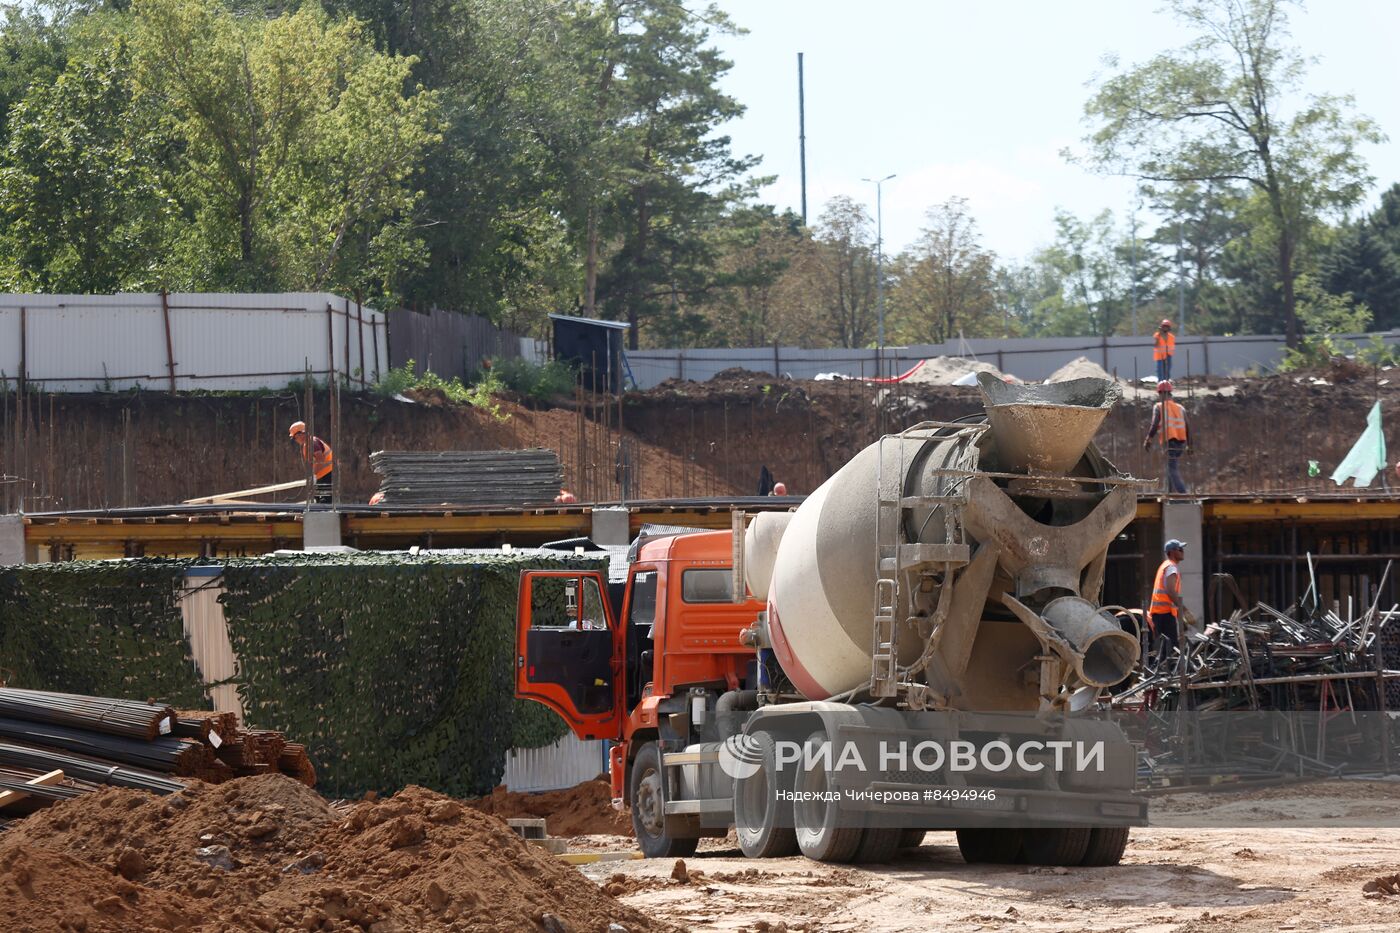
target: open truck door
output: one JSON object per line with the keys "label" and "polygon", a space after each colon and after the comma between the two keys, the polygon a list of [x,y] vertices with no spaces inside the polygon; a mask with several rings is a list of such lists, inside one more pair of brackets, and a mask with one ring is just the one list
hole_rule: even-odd
{"label": "open truck door", "polygon": [[581,739],[620,739],[622,734],[623,640],[606,595],[606,582],[600,573],[584,571],[523,571],[518,600],[516,695],[541,702],[557,712]]}

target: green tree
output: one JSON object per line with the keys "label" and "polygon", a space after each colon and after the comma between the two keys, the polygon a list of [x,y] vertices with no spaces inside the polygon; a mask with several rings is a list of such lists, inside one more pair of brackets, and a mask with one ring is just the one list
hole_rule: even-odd
{"label": "green tree", "polygon": [[996,255],[982,247],[975,219],[970,215],[966,198],[954,197],[927,210],[925,225],[916,243],[895,261],[894,287],[888,290],[889,316],[896,339],[910,343],[938,343],[962,336],[1004,335],[1004,318],[997,312]]}
{"label": "green tree", "polygon": [[399,268],[421,258],[412,218],[420,194],[411,182],[426,150],[436,141],[436,99],[410,83],[411,59],[376,52],[355,20],[332,23],[315,4],[272,18],[236,15],[212,0],[138,0],[133,6],[138,85],[167,111],[184,148],[173,179],[188,233],[177,249],[175,268],[189,286],[258,289],[334,287],[364,293],[393,292]]}
{"label": "green tree", "polygon": [[46,16],[36,4],[0,3],[0,146],[7,138],[8,115],[35,85],[52,83],[65,70],[69,43],[63,22],[54,16]]}
{"label": "green tree", "polygon": [[1037,270],[1031,279],[1053,287],[1030,309],[1031,331],[1042,336],[1081,335],[1112,335],[1127,324],[1131,301],[1130,267],[1126,256],[1129,245],[1114,224],[1112,212],[1106,210],[1086,221],[1064,210],[1056,210],[1056,237],[1052,245],[1036,252],[1031,261]]}
{"label": "green tree", "polygon": [[[716,132],[723,123],[741,114],[744,107],[717,86],[731,66],[709,42],[712,32],[733,31],[731,21],[712,4],[692,13],[680,0],[603,0],[602,7],[611,30],[601,52],[601,75],[597,84],[600,137],[587,150],[605,156],[605,164],[586,187],[585,226],[590,258],[597,243],[612,241],[616,249],[597,275],[597,300],[612,318],[628,321],[630,346],[638,347],[643,325],[723,286],[713,273],[714,250],[707,232],[722,220],[727,209],[751,195],[754,183],[744,178],[758,160],[733,156],[729,137]],[[586,282],[585,309],[592,290]]]}
{"label": "green tree", "polygon": [[816,234],[816,247],[811,268],[815,279],[820,328],[825,337],[839,346],[851,348],[865,347],[875,339],[877,329],[875,240],[872,221],[865,208],[849,197],[838,196],[827,203],[819,219]]}
{"label": "green tree", "polygon": [[50,292],[108,292],[147,287],[153,282],[167,228],[166,200],[157,171],[159,153],[169,143],[160,133],[160,118],[134,90],[127,44],[119,38],[110,46],[93,51],[91,58],[74,58],[53,83],[35,83],[9,116],[9,137],[0,158],[0,269],[10,268],[8,288]]}
{"label": "green tree", "polygon": [[1151,181],[1168,183],[1237,182],[1251,186],[1264,196],[1272,217],[1275,274],[1288,344],[1298,343],[1296,284],[1299,254],[1319,219],[1357,203],[1371,181],[1356,147],[1384,139],[1372,121],[1355,115],[1350,97],[1303,94],[1305,61],[1288,42],[1285,0],[1172,0],[1171,9],[1198,37],[1183,48],[1160,54],[1145,64],[1106,79],[1085,107],[1087,118],[1098,126],[1087,138],[1090,163],[1103,172],[1126,172]]}
{"label": "green tree", "polygon": [[1379,207],[1368,216],[1343,226],[1333,244],[1321,261],[1320,280],[1329,292],[1338,295],[1350,293],[1374,312],[1376,327],[1387,330],[1400,326],[1400,184],[1393,185],[1382,194]]}
{"label": "green tree", "polygon": [[[1184,277],[1187,321],[1177,321],[1178,327],[1205,333],[1242,332],[1253,329],[1255,322],[1246,319],[1245,312],[1256,313],[1266,307],[1254,301],[1252,309],[1242,305],[1242,287],[1255,300],[1258,268],[1226,259],[1239,257],[1241,242],[1252,230],[1247,214],[1251,192],[1236,184],[1211,181],[1146,187],[1145,192],[1152,207],[1163,221],[1144,243],[1147,251],[1141,255],[1154,267],[1152,275],[1161,281],[1160,304],[1171,310],[1161,316],[1177,318],[1179,274]],[[1242,282],[1227,275],[1227,267],[1250,280]],[[1274,281],[1265,267],[1266,286]],[[1156,321],[1146,320],[1148,332],[1155,327]],[[1267,304],[1271,307],[1277,304],[1276,298]]]}

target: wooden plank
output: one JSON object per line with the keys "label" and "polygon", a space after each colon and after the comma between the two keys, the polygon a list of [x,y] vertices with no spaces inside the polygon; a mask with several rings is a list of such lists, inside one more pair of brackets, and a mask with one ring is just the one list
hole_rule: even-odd
{"label": "wooden plank", "polygon": [[216,504],[231,500],[241,499],[250,496],[282,491],[305,487],[306,480],[297,480],[230,492],[185,500],[183,504]]}
{"label": "wooden plank", "polygon": [[[25,782],[29,785],[40,786],[50,786],[58,784],[64,779],[64,772],[60,769],[56,769]],[[17,802],[29,796],[26,792],[15,790],[7,790],[0,793],[0,808]]]}

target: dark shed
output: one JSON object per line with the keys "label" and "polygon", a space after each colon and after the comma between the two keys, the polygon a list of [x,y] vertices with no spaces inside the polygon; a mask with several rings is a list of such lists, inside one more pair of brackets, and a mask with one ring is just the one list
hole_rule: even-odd
{"label": "dark shed", "polygon": [[572,363],[578,368],[584,388],[617,394],[623,386],[623,341],[627,323],[550,314],[553,330],[554,359]]}

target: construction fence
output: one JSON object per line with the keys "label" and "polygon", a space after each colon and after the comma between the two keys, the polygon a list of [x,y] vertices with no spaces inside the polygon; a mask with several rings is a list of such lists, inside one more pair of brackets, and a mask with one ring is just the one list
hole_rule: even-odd
{"label": "construction fence", "polygon": [[[750,348],[684,349],[649,349],[627,352],[626,357],[632,379],[638,389],[649,389],[670,378],[702,382],[729,368],[740,368],[795,379],[812,379],[827,374],[855,378],[896,377],[924,359],[945,356],[974,357],[1027,381],[1042,380],[1073,359],[1083,356],[1124,380],[1136,380],[1156,374],[1152,358],[1153,340],[1150,335],[1133,337],[980,338],[903,347],[814,349],[774,346]],[[1286,340],[1282,335],[1245,335],[1237,336],[1181,335],[1177,340],[1172,376],[1203,375],[1229,376],[1276,369],[1284,357]],[[1342,335],[1339,339],[1365,346],[1376,335],[1391,346],[1400,345],[1400,330],[1377,334]]]}
{"label": "construction fence", "polygon": [[137,388],[170,391],[248,391],[283,387],[310,374],[318,382],[338,376],[352,386],[372,386],[387,369],[389,338],[384,314],[351,299],[325,293],[232,294],[222,293],[127,293],[115,295],[0,294],[0,381],[8,390],[64,392],[115,391]]}

